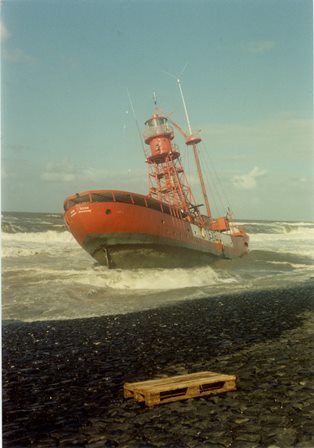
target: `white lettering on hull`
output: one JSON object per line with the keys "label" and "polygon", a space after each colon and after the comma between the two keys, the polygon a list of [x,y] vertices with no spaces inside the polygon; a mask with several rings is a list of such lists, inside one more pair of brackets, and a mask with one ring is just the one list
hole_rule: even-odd
{"label": "white lettering on hull", "polygon": [[233,245],[232,239],[230,235],[221,232],[217,232],[209,230],[210,229],[205,229],[194,224],[191,224],[191,229],[194,237],[200,238],[206,241],[213,242],[222,242],[225,246],[232,247]]}
{"label": "white lettering on hull", "polygon": [[208,229],[205,229],[194,224],[191,224],[190,223],[192,232],[195,237],[200,238],[207,241],[214,242],[220,239],[217,234],[217,232],[212,231]]}
{"label": "white lettering on hull", "polygon": [[78,212],[79,214],[84,213],[91,213],[92,210],[91,210],[89,206],[80,206]]}

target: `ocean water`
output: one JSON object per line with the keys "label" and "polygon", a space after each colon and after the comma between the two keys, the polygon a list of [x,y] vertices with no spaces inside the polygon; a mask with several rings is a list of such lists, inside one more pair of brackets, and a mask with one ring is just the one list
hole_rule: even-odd
{"label": "ocean water", "polygon": [[184,300],[190,300],[241,291],[294,285],[314,278],[314,223],[300,222],[242,221],[250,236],[250,254],[240,259],[230,260],[218,260],[209,266],[183,269],[156,269],[110,270],[97,264],[76,242],[70,233],[65,229],[62,214],[2,213],[2,316],[4,320],[14,320],[29,321],[71,319],[125,313],[152,308]]}

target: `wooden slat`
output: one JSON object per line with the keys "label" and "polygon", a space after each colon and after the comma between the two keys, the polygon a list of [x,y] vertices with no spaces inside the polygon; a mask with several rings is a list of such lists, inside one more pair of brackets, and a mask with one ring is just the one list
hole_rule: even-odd
{"label": "wooden slat", "polygon": [[156,386],[160,385],[177,383],[178,381],[181,383],[185,381],[201,380],[202,378],[208,379],[211,377],[215,377],[219,375],[227,380],[228,379],[235,379],[235,375],[227,375],[209,371],[203,371],[205,372],[200,372],[189,374],[171,377],[157,379],[153,380],[149,380],[141,382],[127,383],[125,385],[138,388]]}
{"label": "wooden slat", "polygon": [[224,375],[218,375],[205,378],[207,377],[202,377],[198,379],[183,380],[179,380],[170,382],[166,382],[163,384],[143,386],[138,389],[141,390],[152,390],[155,392],[161,392],[166,389],[174,388],[173,389],[179,388],[196,386],[204,383],[207,384],[218,382],[224,382],[230,380],[235,380],[235,377],[228,376]]}
{"label": "wooden slat", "polygon": [[219,374],[214,372],[206,371],[185,375],[133,383],[126,383],[124,386],[124,398],[133,398],[140,402],[144,401],[148,406],[201,396],[220,393],[230,391],[236,389],[236,377],[232,375]]}

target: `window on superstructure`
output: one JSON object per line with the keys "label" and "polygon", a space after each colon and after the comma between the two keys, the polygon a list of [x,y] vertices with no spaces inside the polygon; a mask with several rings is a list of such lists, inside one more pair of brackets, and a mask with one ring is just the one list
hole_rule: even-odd
{"label": "window on superstructure", "polygon": [[133,195],[133,201],[135,205],[142,206],[146,206],[145,198],[141,196],[137,196]]}
{"label": "window on superstructure", "polygon": [[113,202],[113,194],[110,192],[105,192],[103,193],[93,193],[91,194],[92,202]]}
{"label": "window on superstructure", "polygon": [[152,209],[154,209],[160,211],[161,211],[161,206],[160,202],[156,201],[158,200],[151,199],[147,199],[147,206]]}
{"label": "window on superstructure", "polygon": [[161,118],[156,118],[156,125],[160,125],[159,126],[164,124],[165,123],[165,119]]}
{"label": "window on superstructure", "polygon": [[167,214],[171,214],[170,208],[168,204],[162,203],[163,212]]}
{"label": "window on superstructure", "polygon": [[91,202],[90,201],[90,196],[88,195],[83,195],[81,196],[77,195],[77,196],[68,200],[64,207],[65,210],[67,210],[72,207],[78,204],[87,203]]}
{"label": "window on superstructure", "polygon": [[133,203],[130,194],[115,193],[114,195],[116,202],[129,203]]}
{"label": "window on superstructure", "polygon": [[88,195],[84,195],[80,196],[78,195],[77,197],[72,199],[72,200],[74,203],[75,204],[87,203],[90,202],[90,196]]}

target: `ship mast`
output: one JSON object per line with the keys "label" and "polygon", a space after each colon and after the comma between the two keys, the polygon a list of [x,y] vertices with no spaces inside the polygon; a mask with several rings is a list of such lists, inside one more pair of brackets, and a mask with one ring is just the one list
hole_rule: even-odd
{"label": "ship mast", "polygon": [[212,217],[205,185],[197,149],[197,144],[201,142],[201,138],[197,135],[193,135],[191,126],[187,109],[185,99],[183,93],[181,84],[181,80],[177,77],[177,81],[179,88],[181,97],[183,105],[189,132],[189,135],[184,134],[186,140],[186,144],[193,147],[193,151],[199,177],[203,196],[208,217]]}
{"label": "ship mast", "polygon": [[197,144],[201,142],[201,138],[197,133],[193,133],[190,122],[185,100],[183,93],[180,79],[176,78],[178,84],[183,105],[188,128],[188,134],[176,123],[162,113],[157,107],[157,99],[154,92],[154,98],[155,111],[150,119],[145,122],[146,128],[144,132],[144,141],[150,148],[149,153],[146,153],[146,158],[149,168],[149,187],[150,195],[161,201],[171,204],[180,209],[188,216],[192,214],[200,216],[199,208],[196,204],[193,194],[189,185],[183,168],[180,161],[180,155],[178,147],[172,141],[174,137],[173,128],[168,124],[170,123],[183,135],[186,145],[192,146],[197,169],[207,214],[211,220],[211,212],[202,171],[198,153]]}

